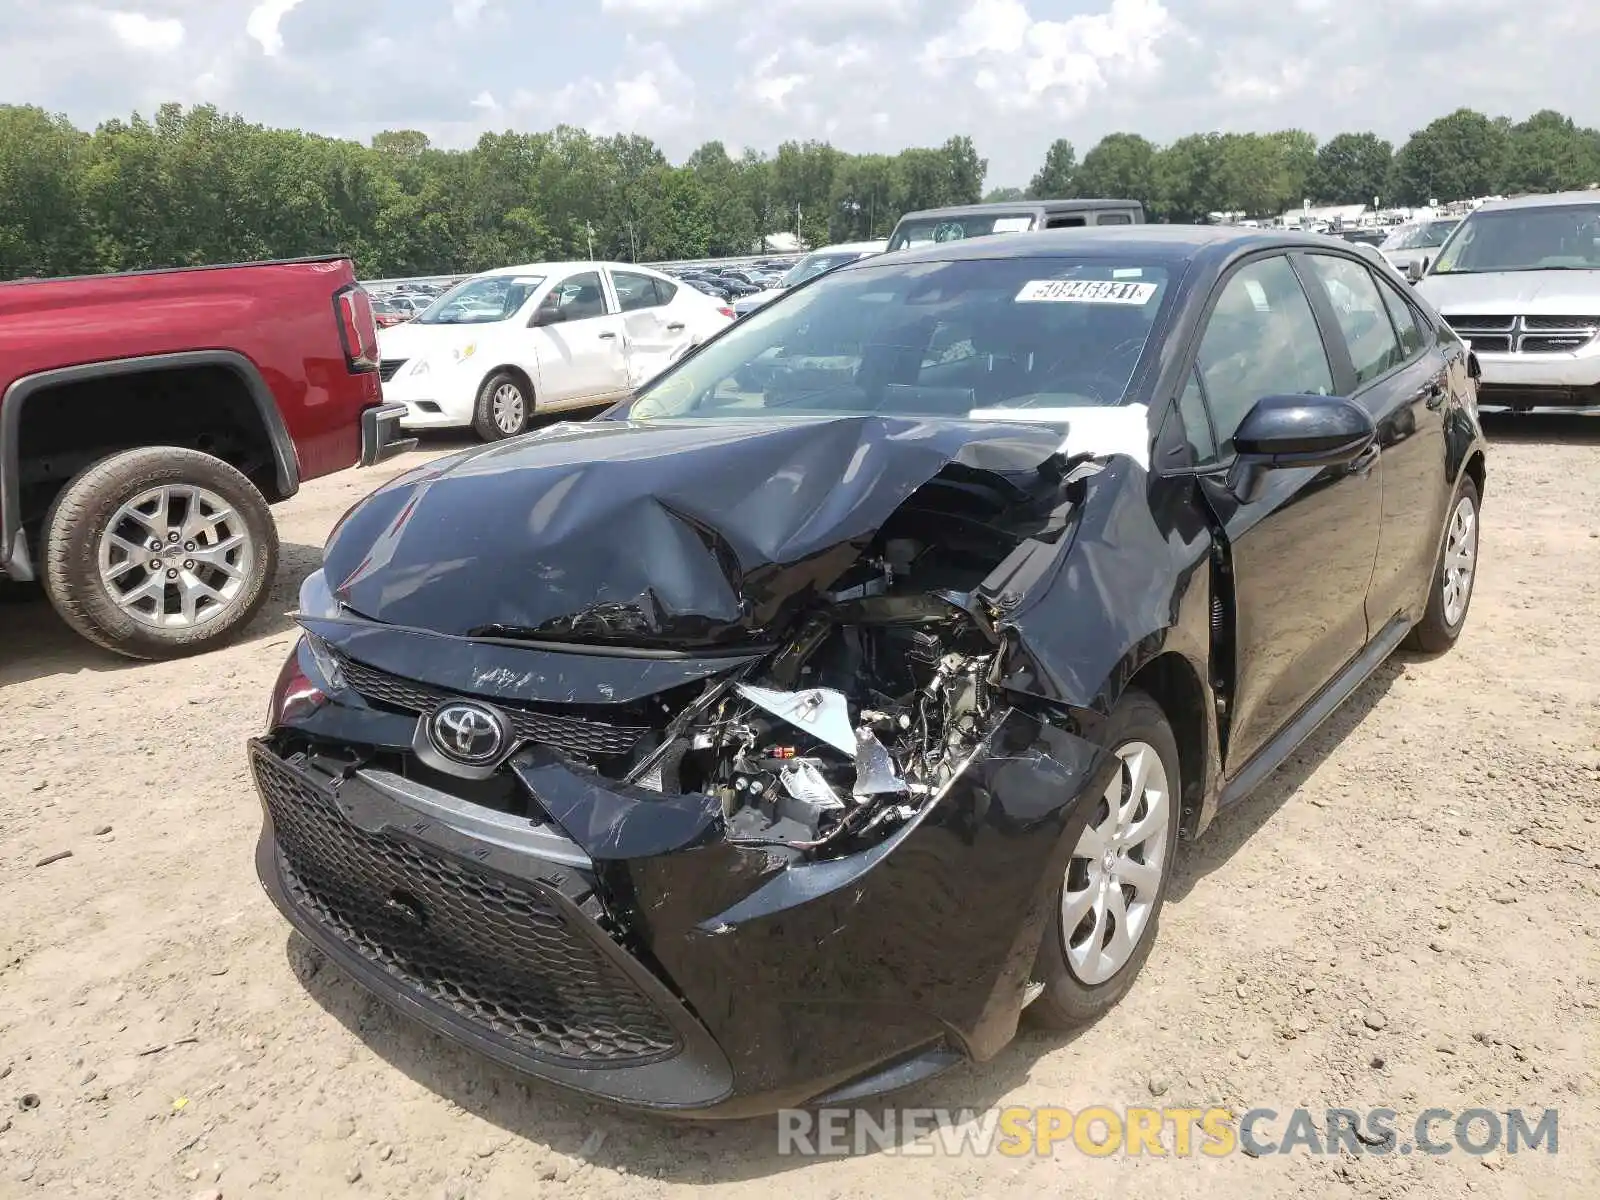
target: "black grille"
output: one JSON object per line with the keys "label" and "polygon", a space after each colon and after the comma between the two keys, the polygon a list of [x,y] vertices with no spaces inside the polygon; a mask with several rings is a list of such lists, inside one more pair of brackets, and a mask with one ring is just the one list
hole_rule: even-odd
{"label": "black grille", "polygon": [[[616,756],[628,753],[648,730],[644,727],[608,724],[511,704],[495,699],[493,703],[510,717],[517,740],[549,746],[571,753],[599,756]],[[449,692],[384,672],[340,654],[341,668],[350,686],[368,700],[411,712],[423,713],[456,696]]]}
{"label": "black grille", "polygon": [[400,983],[537,1055],[592,1065],[638,1065],[674,1054],[681,1043],[666,1018],[594,941],[604,932],[585,933],[576,917],[541,892],[475,870],[414,843],[358,829],[345,820],[319,790],[264,750],[253,751],[256,779],[275,826],[278,866],[291,901],[306,917]]}
{"label": "black grille", "polygon": [[379,375],[382,382],[389,382],[408,359],[381,359],[379,365]]}
{"label": "black grille", "polygon": [[1542,316],[1530,315],[1523,318],[1524,327],[1529,331],[1542,331],[1579,332],[1592,336],[1600,326],[1600,316]]}
{"label": "black grille", "polygon": [[1473,350],[1477,352],[1500,353],[1508,353],[1511,349],[1511,337],[1506,334],[1485,334],[1472,330],[1458,330],[1461,336],[1470,343]]}
{"label": "black grille", "polygon": [[1592,339],[1592,335],[1578,334],[1550,334],[1526,335],[1520,340],[1519,349],[1525,353],[1555,353],[1570,352],[1582,348]]}
{"label": "black grille", "polygon": [[1510,332],[1515,322],[1515,318],[1511,316],[1470,314],[1462,315],[1445,314],[1444,319],[1456,331]]}

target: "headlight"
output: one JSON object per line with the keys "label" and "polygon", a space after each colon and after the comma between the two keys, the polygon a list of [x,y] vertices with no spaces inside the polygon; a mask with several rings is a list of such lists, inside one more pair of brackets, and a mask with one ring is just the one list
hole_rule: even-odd
{"label": "headlight", "polygon": [[476,345],[473,343],[453,351],[454,362],[458,365],[472,357],[476,350]]}
{"label": "headlight", "polygon": [[318,569],[308,576],[301,585],[298,602],[299,615],[316,618],[338,618],[341,614],[341,606],[327,584],[324,570]]}
{"label": "headlight", "polygon": [[408,374],[413,377],[425,375],[429,373],[430,369],[430,365],[427,359],[420,359],[411,368]]}

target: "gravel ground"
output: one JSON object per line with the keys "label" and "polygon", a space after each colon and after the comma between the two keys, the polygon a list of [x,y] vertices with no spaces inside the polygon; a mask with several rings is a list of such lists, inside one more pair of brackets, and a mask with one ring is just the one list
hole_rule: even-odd
{"label": "gravel ground", "polygon": [[[775,1124],[665,1125],[531,1086],[393,1016],[287,932],[252,873],[258,813],[241,748],[264,722],[267,690],[294,635],[286,613],[330,523],[380,476],[354,472],[314,483],[280,512],[285,564],[269,608],[242,644],[189,662],[151,665],[113,661],[71,636],[41,601],[11,597],[0,616],[0,1196],[68,1194],[97,1197],[675,1195],[712,1184],[721,1196],[967,1196],[988,1194],[1248,1198],[1444,1196],[1593,1197],[1600,1175],[1600,1058],[1600,719],[1600,426],[1593,417],[1495,422],[1477,594],[1463,641],[1443,658],[1396,657],[1262,789],[1183,854],[1159,942],[1134,993],[1111,1015],[1071,1039],[1026,1032],[994,1062],[956,1070],[899,1098],[908,1107],[1162,1105],[1397,1109],[1403,1128],[1424,1108],[1559,1108],[1558,1155],[1122,1157],[917,1157],[873,1152],[813,1162],[778,1156]],[[377,471],[395,473],[420,459],[412,454]]]}

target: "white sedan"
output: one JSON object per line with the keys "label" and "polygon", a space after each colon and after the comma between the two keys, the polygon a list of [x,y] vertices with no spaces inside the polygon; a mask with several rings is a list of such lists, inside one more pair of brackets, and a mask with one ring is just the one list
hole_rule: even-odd
{"label": "white sedan", "polygon": [[622,399],[733,321],[732,309],[658,272],[635,265],[584,262],[540,264],[500,269],[472,277],[451,289],[414,320],[379,332],[384,399],[407,405],[401,426],[412,429],[470,426],[486,441],[523,433],[535,412],[599,405]]}

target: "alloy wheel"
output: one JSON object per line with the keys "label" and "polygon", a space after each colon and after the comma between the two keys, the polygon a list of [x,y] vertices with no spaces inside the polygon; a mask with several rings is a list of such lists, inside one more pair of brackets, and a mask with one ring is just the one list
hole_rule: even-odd
{"label": "alloy wheel", "polygon": [[1166,771],[1158,752],[1147,743],[1134,741],[1117,748],[1118,771],[1097,803],[1071,857],[1062,896],[1062,928],[1067,961],[1075,977],[1090,986],[1106,982],[1129,962],[1148,930],[1168,863],[1168,828],[1173,808]]}
{"label": "alloy wheel", "polygon": [[143,490],[118,507],[99,539],[98,560],[101,581],[118,609],[145,626],[167,629],[189,628],[213,621],[240,600],[254,565],[255,551],[242,518],[219,494],[193,485],[171,484]]}
{"label": "alloy wheel", "polygon": [[1446,625],[1453,629],[1463,620],[1471,594],[1475,571],[1478,530],[1475,504],[1471,495],[1462,495],[1458,500],[1450,519],[1444,552],[1441,585],[1442,612]]}

